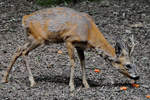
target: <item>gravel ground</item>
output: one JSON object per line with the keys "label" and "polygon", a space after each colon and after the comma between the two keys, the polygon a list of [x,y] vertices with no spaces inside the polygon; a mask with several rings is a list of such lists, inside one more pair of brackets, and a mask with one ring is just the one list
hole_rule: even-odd
{"label": "gravel ground", "polygon": [[[31,89],[29,85],[28,74],[23,65],[23,61],[20,57],[14,66],[9,79],[9,83],[5,84],[0,84],[0,100],[148,100],[145,95],[150,94],[150,43],[150,2],[142,0],[109,0],[111,1],[93,2],[88,2],[86,1],[78,3],[74,5],[64,5],[76,9],[76,10],[86,12],[92,16],[101,31],[112,45],[114,45],[116,36],[120,35],[123,39],[127,39],[129,37],[134,34],[137,45],[136,45],[134,53],[134,61],[137,65],[140,76],[140,79],[137,83],[141,86],[138,88],[132,87],[131,84],[131,80],[130,80],[122,75],[100,57],[93,52],[89,51],[85,52],[86,58],[86,68],[88,80],[91,87],[92,88],[86,89],[82,87],[80,65],[77,57],[76,66],[75,79],[76,89],[73,96],[69,96],[69,87],[70,65],[66,49],[64,44],[53,44],[45,46],[39,47],[29,54],[30,60],[30,64],[32,71],[37,83],[36,87],[32,88]],[[0,81],[13,53],[16,51],[16,47],[23,44],[25,40],[25,35],[21,26],[21,19],[23,15],[28,14],[39,9],[43,9],[45,7],[40,7],[31,2],[24,0],[0,0]],[[101,69],[101,73],[95,73],[93,68],[97,68]],[[122,86],[127,86],[127,91],[121,91],[120,88]],[[58,49],[62,51],[62,54],[57,53]]]}

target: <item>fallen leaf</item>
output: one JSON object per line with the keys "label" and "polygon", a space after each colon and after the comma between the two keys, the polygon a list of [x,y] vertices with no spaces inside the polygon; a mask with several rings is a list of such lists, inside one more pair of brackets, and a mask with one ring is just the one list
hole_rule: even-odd
{"label": "fallen leaf", "polygon": [[146,98],[150,99],[150,95],[146,95]]}
{"label": "fallen leaf", "polygon": [[59,49],[57,53],[59,54],[61,54],[64,53],[60,50]]}
{"label": "fallen leaf", "polygon": [[138,84],[133,83],[132,86],[137,88],[141,85]]}
{"label": "fallen leaf", "polygon": [[121,89],[119,90],[127,90],[127,87],[123,86],[119,88]]}
{"label": "fallen leaf", "polygon": [[100,72],[100,70],[99,69],[95,69],[94,72]]}

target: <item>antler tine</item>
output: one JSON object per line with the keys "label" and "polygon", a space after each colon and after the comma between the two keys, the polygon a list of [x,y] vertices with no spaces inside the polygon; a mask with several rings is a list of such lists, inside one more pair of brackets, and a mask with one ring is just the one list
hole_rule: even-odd
{"label": "antler tine", "polygon": [[132,53],[133,53],[135,45],[136,45],[134,42],[134,35],[131,35],[133,36],[129,38],[131,42],[130,50],[129,51],[129,52],[130,57]]}

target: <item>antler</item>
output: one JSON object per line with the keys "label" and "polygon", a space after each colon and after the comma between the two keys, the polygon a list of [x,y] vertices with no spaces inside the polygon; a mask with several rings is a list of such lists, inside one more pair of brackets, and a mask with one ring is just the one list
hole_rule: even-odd
{"label": "antler", "polygon": [[131,43],[130,47],[128,44],[129,52],[130,57],[131,56],[134,50],[134,48],[136,44],[134,42],[134,35],[131,35],[133,36],[129,38],[131,42]]}

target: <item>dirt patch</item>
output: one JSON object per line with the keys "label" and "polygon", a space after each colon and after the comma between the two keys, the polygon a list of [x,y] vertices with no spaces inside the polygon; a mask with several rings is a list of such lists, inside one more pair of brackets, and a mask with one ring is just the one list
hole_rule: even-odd
{"label": "dirt patch", "polygon": [[[111,65],[104,62],[104,60],[94,53],[89,51],[85,53],[86,57],[86,68],[88,80],[91,88],[87,89],[82,88],[80,65],[78,59],[77,60],[75,76],[75,80],[76,88],[75,95],[72,97],[69,96],[69,88],[70,64],[64,44],[56,44],[48,45],[43,47],[39,47],[29,54],[30,59],[30,65],[32,69],[33,74],[37,82],[36,87],[30,89],[28,78],[28,74],[23,66],[22,60],[20,57],[14,66],[9,79],[9,83],[5,84],[0,84],[0,100],[19,100],[17,99],[25,100],[65,100],[102,100],[147,100],[146,95],[150,93],[150,56],[150,3],[145,0],[109,0],[111,1],[101,3],[95,2],[88,2],[86,1],[78,3],[75,6],[65,5],[80,11],[86,12],[92,16],[101,31],[113,46],[115,42],[115,37],[119,35],[125,39],[134,34],[137,44],[135,48],[134,57],[134,61],[138,67],[140,79],[137,83],[141,86],[138,88],[134,88],[129,84],[130,80],[117,72]],[[21,19],[23,15],[28,14],[39,9],[43,9],[45,7],[40,7],[25,0],[1,0],[0,3],[0,81],[7,66],[10,61],[10,59],[16,48],[18,46],[24,43],[25,39],[25,35],[21,26]],[[120,86],[126,86],[129,88],[125,91],[120,91]],[[99,74],[94,72],[94,67],[102,69]],[[58,50],[64,51],[61,54],[57,53]]]}

